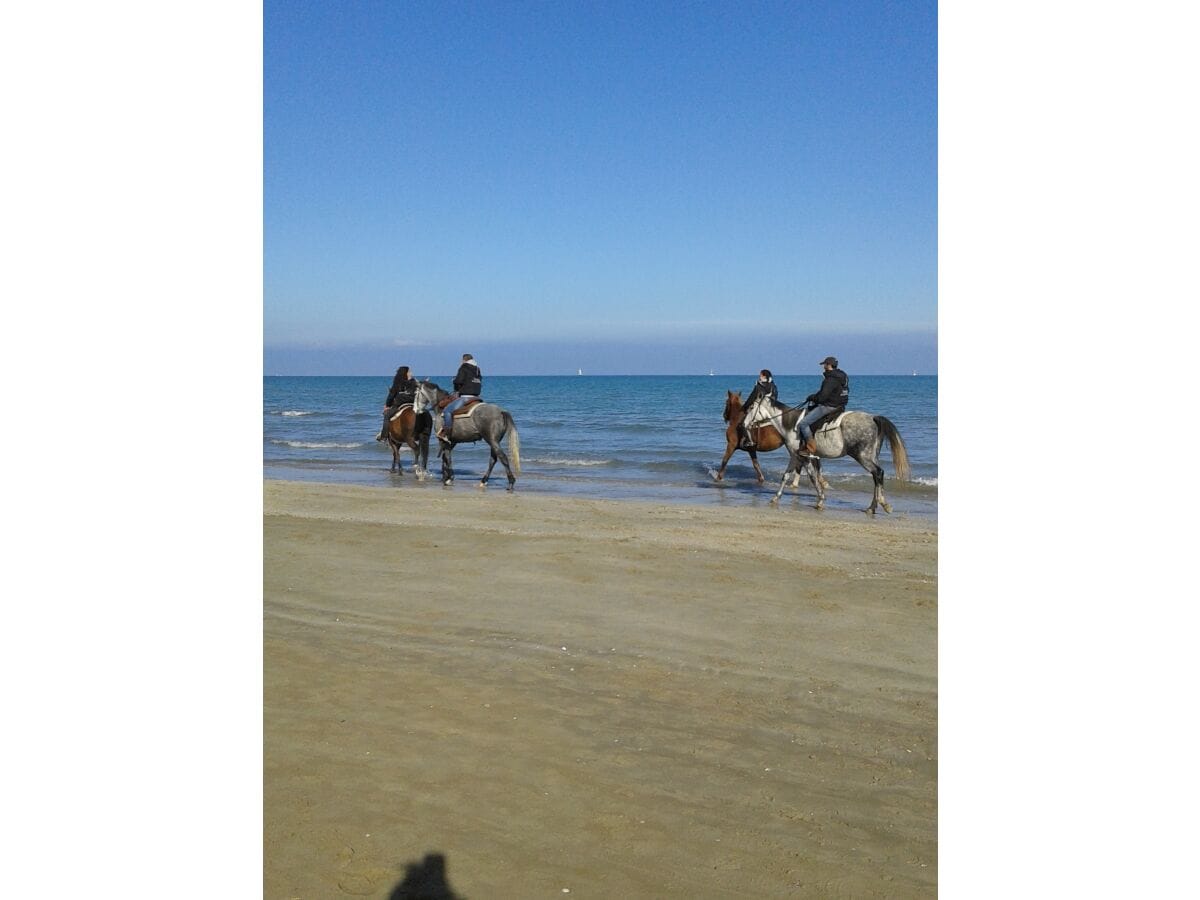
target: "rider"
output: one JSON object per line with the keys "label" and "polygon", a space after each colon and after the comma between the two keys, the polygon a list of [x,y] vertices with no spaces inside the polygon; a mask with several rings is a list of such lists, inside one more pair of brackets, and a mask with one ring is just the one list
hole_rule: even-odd
{"label": "rider", "polygon": [[408,366],[400,366],[396,371],[394,378],[386,399],[383,414],[383,425],[375,440],[382,442],[386,440],[389,421],[401,405],[413,403],[417,382],[415,378],[410,377],[410,370]]}
{"label": "rider", "polygon": [[849,391],[849,380],[847,374],[838,367],[838,359],[829,355],[821,363],[824,375],[823,381],[818,391],[805,398],[809,409],[797,422],[800,437],[804,443],[804,451],[812,456],[817,453],[811,425],[828,414],[844,411],[848,403]]}
{"label": "rider", "polygon": [[767,369],[762,369],[759,377],[743,406],[744,416],[738,427],[741,448],[745,450],[754,449],[756,445],[749,435],[749,428],[751,417],[755,410],[755,404],[768,398],[773,401],[777,401],[778,397],[777,387],[773,380],[772,373]]}
{"label": "rider", "polygon": [[471,396],[477,398],[481,395],[482,381],[482,373],[471,353],[467,353],[462,355],[462,362],[453,382],[455,397],[443,410],[443,426],[436,435],[440,440],[449,443],[452,426],[452,416],[454,411],[464,405]]}

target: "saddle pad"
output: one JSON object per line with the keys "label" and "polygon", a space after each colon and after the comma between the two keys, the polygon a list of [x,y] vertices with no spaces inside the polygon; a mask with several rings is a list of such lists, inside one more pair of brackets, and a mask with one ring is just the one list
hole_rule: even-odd
{"label": "saddle pad", "polygon": [[470,417],[478,407],[482,405],[482,401],[478,399],[474,399],[468,401],[465,405],[454,411],[452,418],[461,418]]}
{"label": "saddle pad", "polygon": [[405,403],[400,406],[394,414],[390,417],[389,421],[393,421],[397,419],[406,409],[413,409],[413,403]]}
{"label": "saddle pad", "polygon": [[817,426],[813,429],[814,437],[816,433],[832,430],[840,426],[842,419],[848,414],[849,410],[844,410],[839,413],[832,414],[832,419],[828,416],[821,420]]}

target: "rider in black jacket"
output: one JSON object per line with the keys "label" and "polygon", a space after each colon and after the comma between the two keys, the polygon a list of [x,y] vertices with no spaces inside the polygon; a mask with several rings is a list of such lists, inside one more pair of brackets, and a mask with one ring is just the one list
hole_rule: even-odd
{"label": "rider in black jacket", "polygon": [[464,404],[468,397],[481,397],[482,381],[482,373],[471,353],[463,354],[462,362],[453,382],[454,391],[457,397],[443,409],[443,427],[437,434],[437,438],[448,442],[452,426],[452,418],[453,412]]}
{"label": "rider in black jacket", "polygon": [[387,396],[383,412],[383,425],[375,440],[380,441],[385,441],[388,428],[388,422],[400,406],[413,402],[417,385],[417,380],[409,375],[409,366],[400,366],[397,370]]}
{"label": "rider in black jacket", "polygon": [[743,405],[744,414],[742,422],[738,426],[738,432],[740,436],[740,445],[744,450],[754,449],[755,445],[754,441],[750,439],[748,424],[750,415],[754,412],[754,404],[761,399],[769,399],[774,401],[778,399],[778,391],[771,372],[767,369],[762,369],[759,378]]}
{"label": "rider in black jacket", "polygon": [[830,355],[821,362],[824,378],[818,391],[806,398],[809,408],[798,422],[798,430],[806,452],[811,455],[817,453],[811,425],[828,414],[843,411],[848,404],[849,388],[848,375],[838,367],[838,360]]}

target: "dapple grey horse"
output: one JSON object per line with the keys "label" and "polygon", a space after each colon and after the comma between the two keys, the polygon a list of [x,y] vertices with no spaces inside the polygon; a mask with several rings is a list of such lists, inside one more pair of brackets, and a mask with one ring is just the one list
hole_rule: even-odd
{"label": "dapple grey horse", "polygon": [[[453,482],[451,455],[453,446],[460,443],[473,443],[483,439],[491,450],[489,464],[479,486],[486,486],[497,459],[502,463],[507,473],[509,492],[514,489],[516,478],[520,473],[520,446],[519,437],[513,418],[508,412],[497,405],[480,401],[470,414],[452,418],[450,443],[441,442],[442,478],[444,485]],[[414,399],[414,409],[417,415],[427,410],[436,416],[441,415],[438,404],[451,395],[432,382],[424,380],[418,384]],[[499,444],[506,435],[511,461]]]}
{"label": "dapple grey horse", "polygon": [[848,411],[833,418],[830,423],[833,427],[823,426],[813,432],[817,458],[811,457],[802,451],[803,443],[798,433],[797,424],[804,408],[782,411],[776,422],[790,454],[789,466],[771,503],[778,503],[789,477],[805,468],[817,494],[817,509],[822,509],[825,501],[824,481],[820,473],[820,459],[850,456],[871,474],[874,484],[873,499],[865,512],[874,515],[878,506],[890,513],[893,507],[885,500],[883,489],[884,475],[878,460],[884,438],[889,442],[897,479],[909,480],[910,470],[906,448],[895,425],[884,416],[858,411]]}

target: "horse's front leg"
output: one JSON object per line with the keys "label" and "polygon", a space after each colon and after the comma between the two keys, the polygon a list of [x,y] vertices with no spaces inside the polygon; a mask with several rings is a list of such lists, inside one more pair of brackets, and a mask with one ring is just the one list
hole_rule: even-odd
{"label": "horse's front leg", "polygon": [[403,474],[402,465],[400,461],[399,450],[399,445],[397,444],[389,438],[388,444],[392,452],[393,459],[390,471],[393,473]]}
{"label": "horse's front leg", "polygon": [[450,485],[453,481],[453,472],[451,454],[451,450],[448,445],[441,450],[441,470],[443,485]]}
{"label": "horse's front leg", "polygon": [[716,474],[715,473],[714,480],[719,482],[723,480],[724,474],[729,461],[737,448],[736,441],[727,438],[727,447]]}
{"label": "horse's front leg", "polygon": [[789,453],[789,463],[787,468],[784,473],[777,491],[769,503],[776,505],[783,493],[790,476],[797,471],[798,459],[795,454]]}

